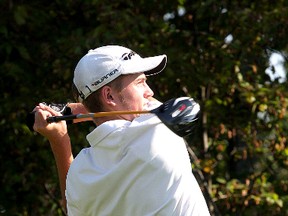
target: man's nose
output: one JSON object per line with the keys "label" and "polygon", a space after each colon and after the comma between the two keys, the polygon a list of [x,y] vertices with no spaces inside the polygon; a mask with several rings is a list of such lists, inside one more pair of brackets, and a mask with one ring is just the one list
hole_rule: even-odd
{"label": "man's nose", "polygon": [[144,93],[144,97],[147,98],[151,97],[155,94],[154,93],[151,88],[147,85],[146,84],[146,89]]}

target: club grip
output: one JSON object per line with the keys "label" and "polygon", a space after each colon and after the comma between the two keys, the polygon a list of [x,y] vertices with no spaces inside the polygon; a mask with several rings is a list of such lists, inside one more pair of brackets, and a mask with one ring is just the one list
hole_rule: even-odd
{"label": "club grip", "polygon": [[35,120],[35,112],[30,112],[26,117],[26,125],[28,126],[29,130],[33,132],[34,131],[33,127]]}
{"label": "club grip", "polygon": [[[46,123],[58,122],[63,120],[67,121],[67,124],[71,124],[73,121],[73,119],[75,119],[77,115],[65,115],[63,116],[54,116],[48,117],[46,121],[48,122]],[[30,112],[26,117],[26,125],[28,126],[29,130],[33,132],[34,131],[33,127],[35,122],[35,112]]]}
{"label": "club grip", "polygon": [[77,118],[77,115],[65,115],[61,116],[54,116],[48,117],[46,121],[48,122],[46,123],[50,123],[62,121],[62,120],[69,121]]}

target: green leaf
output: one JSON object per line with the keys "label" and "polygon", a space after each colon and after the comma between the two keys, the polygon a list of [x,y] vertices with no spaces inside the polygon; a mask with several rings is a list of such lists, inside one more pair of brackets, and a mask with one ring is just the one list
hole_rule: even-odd
{"label": "green leaf", "polygon": [[14,19],[18,25],[24,25],[26,23],[27,13],[26,7],[22,5],[18,6],[17,6],[14,12]]}

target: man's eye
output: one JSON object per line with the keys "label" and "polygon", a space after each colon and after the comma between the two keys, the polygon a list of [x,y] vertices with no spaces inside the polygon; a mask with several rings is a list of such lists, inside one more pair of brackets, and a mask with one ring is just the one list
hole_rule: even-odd
{"label": "man's eye", "polygon": [[138,84],[145,84],[145,80],[140,80],[139,79]]}

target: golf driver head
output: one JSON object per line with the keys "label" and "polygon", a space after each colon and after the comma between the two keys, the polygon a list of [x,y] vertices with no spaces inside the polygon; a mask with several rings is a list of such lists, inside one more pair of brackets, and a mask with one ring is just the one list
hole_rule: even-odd
{"label": "golf driver head", "polygon": [[191,98],[187,97],[181,97],[179,98],[174,98],[167,101],[157,108],[151,111],[153,113],[158,116],[159,119],[171,130],[176,134],[182,137],[186,136],[192,133],[197,125],[197,121],[200,115],[200,105]]}

